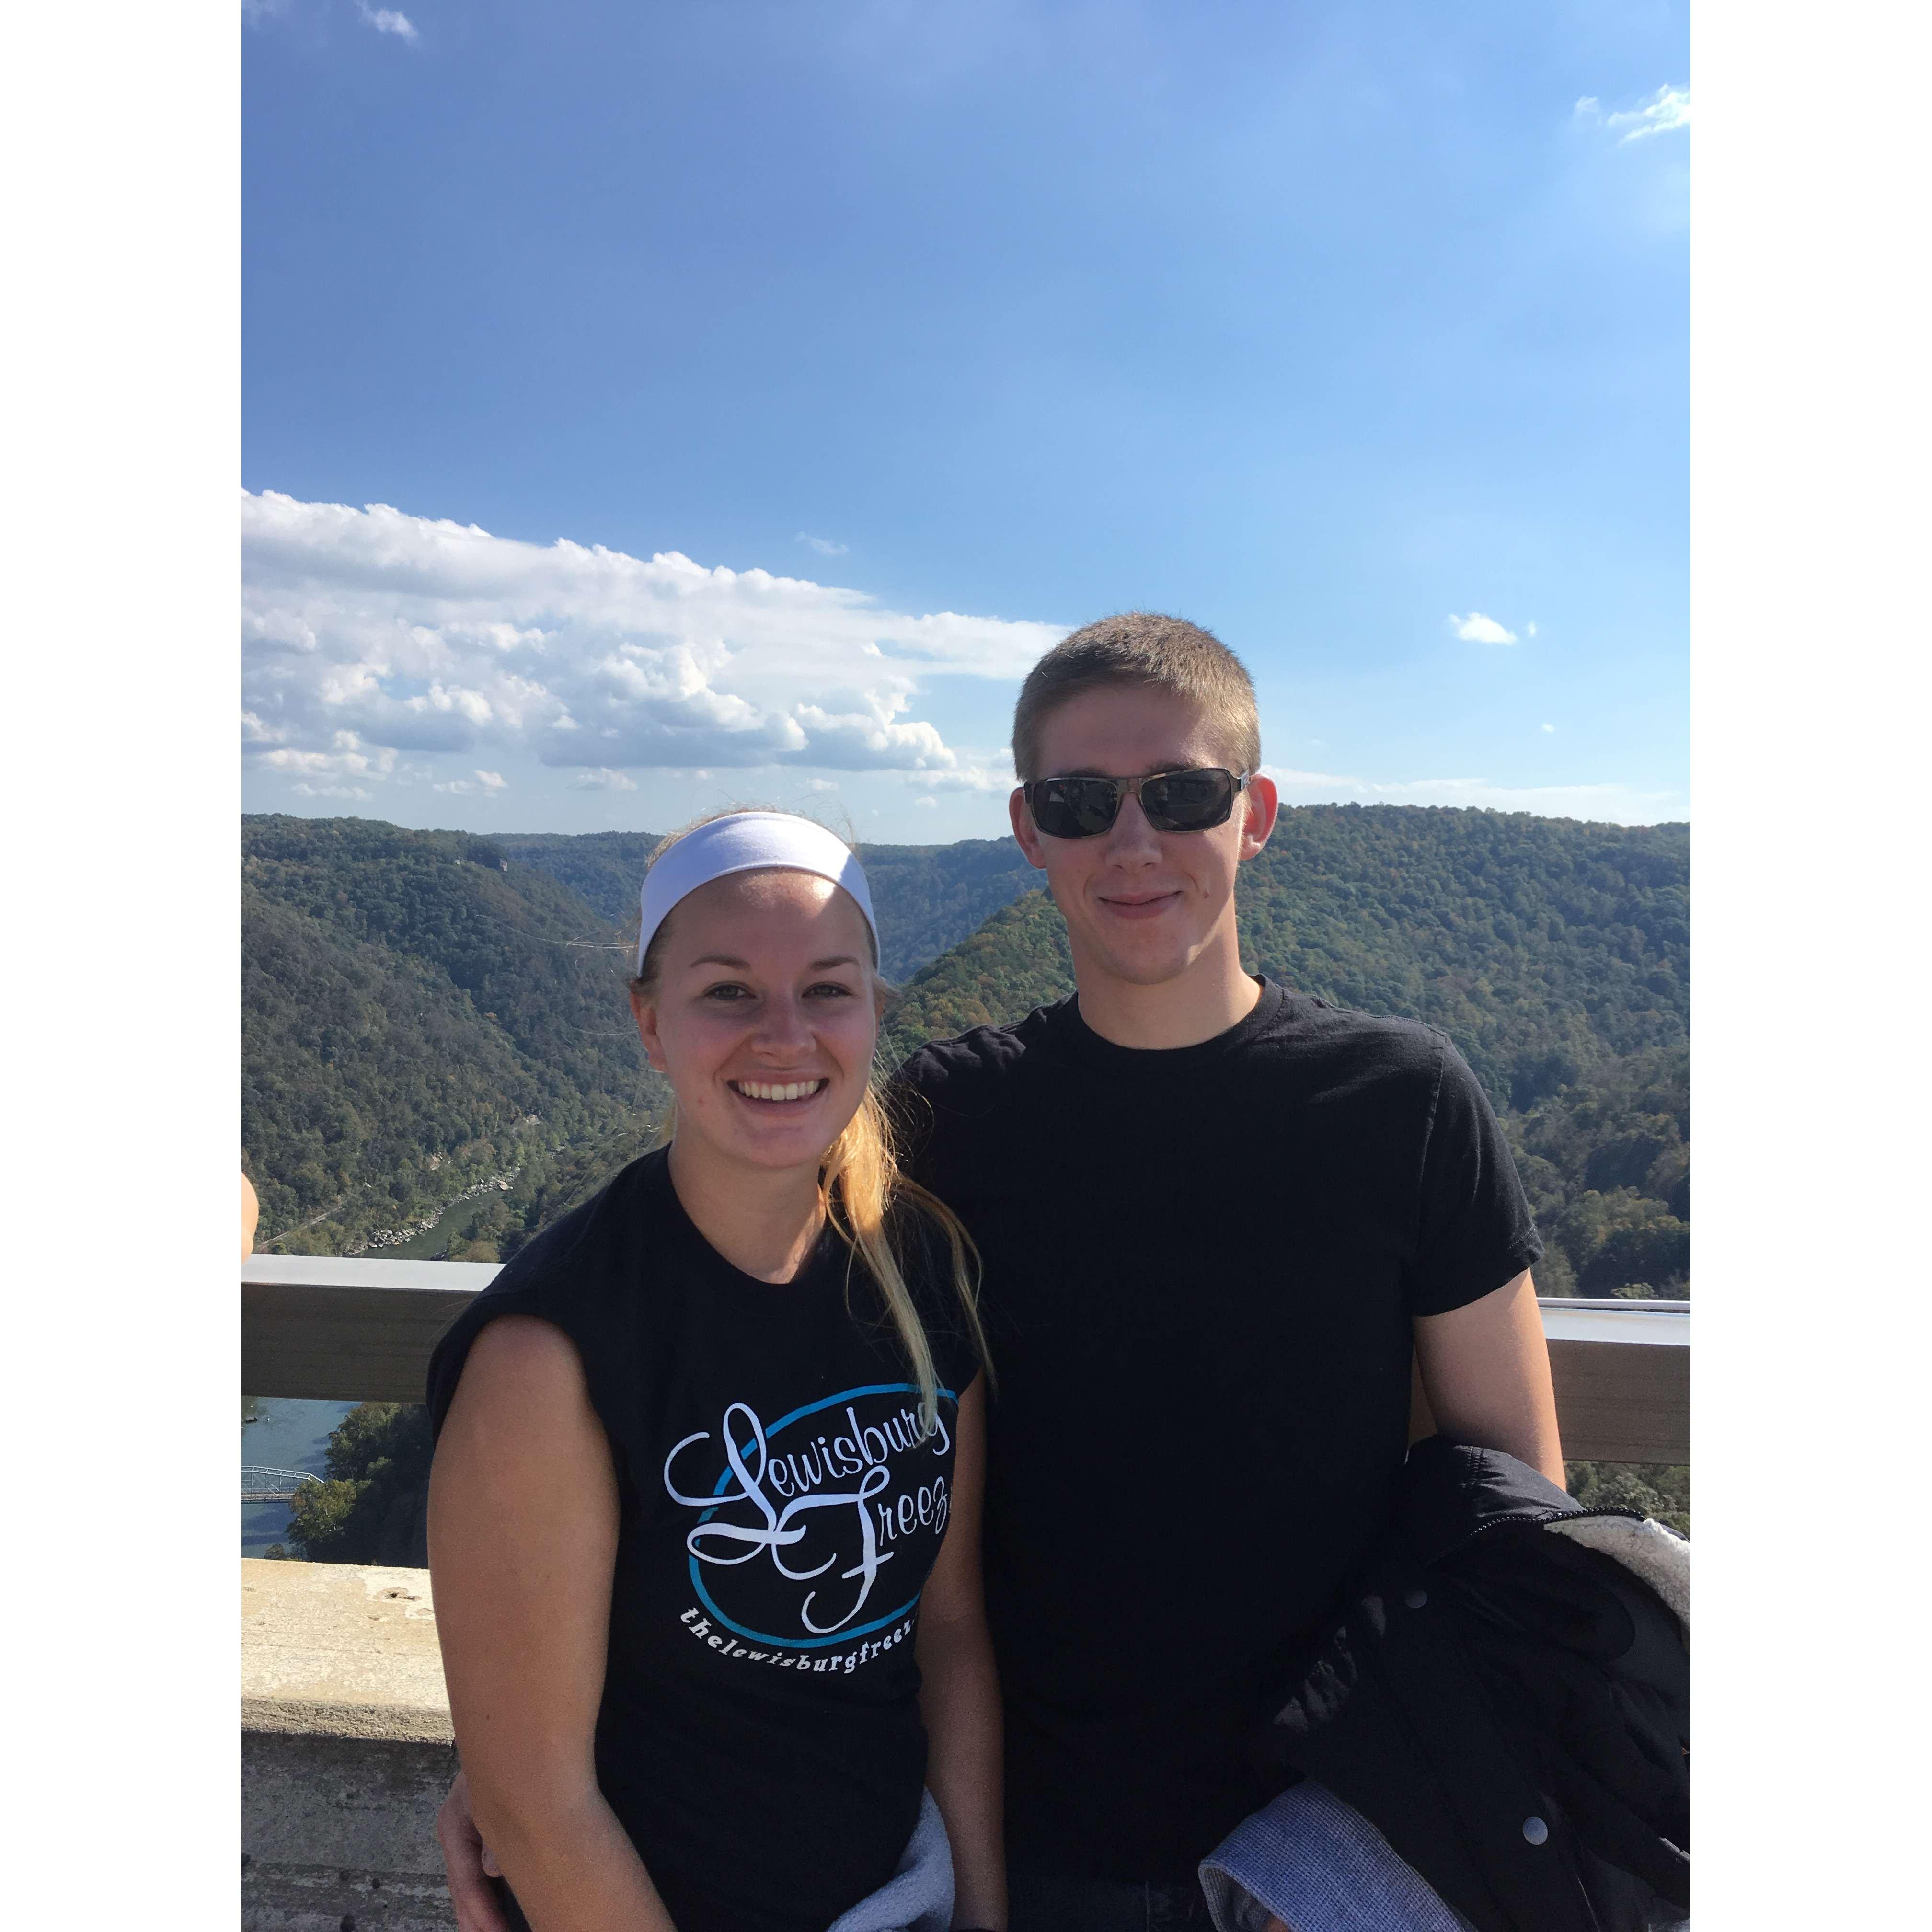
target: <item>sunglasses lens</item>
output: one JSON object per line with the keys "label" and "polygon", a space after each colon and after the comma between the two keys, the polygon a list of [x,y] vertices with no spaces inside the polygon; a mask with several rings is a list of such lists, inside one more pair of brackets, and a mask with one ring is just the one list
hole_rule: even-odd
{"label": "sunglasses lens", "polygon": [[1151,826],[1160,831],[1184,831],[1208,829],[1224,822],[1231,812],[1235,789],[1232,775],[1220,769],[1204,769],[1168,774],[1148,780],[1142,786],[1140,799]]}
{"label": "sunglasses lens", "polygon": [[1104,778],[1067,778],[1040,781],[1033,789],[1030,801],[1036,824],[1040,830],[1057,838],[1078,838],[1097,835],[1109,829],[1117,814],[1120,794],[1113,783]]}

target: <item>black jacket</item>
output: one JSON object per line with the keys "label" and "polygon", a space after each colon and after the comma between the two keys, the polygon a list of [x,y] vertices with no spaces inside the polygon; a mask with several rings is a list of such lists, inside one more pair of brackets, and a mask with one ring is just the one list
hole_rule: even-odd
{"label": "black jacket", "polygon": [[1327,1627],[1289,1668],[1282,1694],[1272,1699],[1258,1749],[1268,1763],[1312,1777],[1363,1814],[1444,1898],[1483,1932],[1643,1932],[1682,1920],[1689,1905],[1688,1651],[1679,1615],[1624,1562],[1578,1539],[1643,1546],[1666,1560],[1651,1571],[1675,1595],[1674,1558],[1682,1558],[1682,1610],[1688,1616],[1688,1546],[1628,1511],[1588,1511],[1516,1458],[1434,1438],[1415,1445],[1406,1465],[1394,1525]]}

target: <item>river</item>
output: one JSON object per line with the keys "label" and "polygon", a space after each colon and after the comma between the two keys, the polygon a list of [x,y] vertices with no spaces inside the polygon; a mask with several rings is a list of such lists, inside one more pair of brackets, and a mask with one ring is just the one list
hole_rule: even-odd
{"label": "river", "polygon": [[[304,1400],[264,1397],[256,1402],[257,1420],[242,1425],[242,1466],[306,1470],[323,1475],[328,1436],[355,1404],[342,1401]],[[291,1512],[287,1504],[242,1504],[242,1553],[244,1557],[261,1557],[270,1544],[285,1540]]]}

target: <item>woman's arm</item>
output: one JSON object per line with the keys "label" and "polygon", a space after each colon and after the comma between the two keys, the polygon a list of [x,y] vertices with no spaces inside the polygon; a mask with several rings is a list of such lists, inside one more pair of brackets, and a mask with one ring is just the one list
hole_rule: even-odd
{"label": "woman's arm", "polygon": [[982,1600],[980,1548],[985,1450],[984,1374],[965,1390],[958,1408],[951,1507],[942,1546],[922,1595],[915,1648],[922,1678],[920,1706],[929,1738],[927,1781],[946,1826],[955,1869],[954,1924],[1002,1932],[1007,1923],[1003,1830],[1002,1729],[998,1684]]}
{"label": "woman's arm", "polygon": [[1441,1432],[1457,1441],[1504,1451],[1536,1468],[1561,1488],[1565,1478],[1546,1346],[1531,1274],[1526,1270],[1492,1292],[1456,1310],[1414,1322],[1417,1361],[1428,1408]]}
{"label": "woman's arm", "polygon": [[558,1328],[533,1318],[506,1316],[486,1326],[472,1346],[436,1450],[430,1484],[429,1544],[438,1625],[452,1717],[477,1822],[536,1932],[672,1932],[672,1922],[628,1838],[603,1799],[596,1778],[592,1740],[603,1684],[619,1510],[610,1450],[590,1400],[577,1351]]}

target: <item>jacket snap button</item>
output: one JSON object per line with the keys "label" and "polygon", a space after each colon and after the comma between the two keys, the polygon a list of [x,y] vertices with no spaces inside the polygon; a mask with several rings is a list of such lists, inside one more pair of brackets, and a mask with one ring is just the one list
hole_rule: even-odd
{"label": "jacket snap button", "polygon": [[1406,1606],[1417,1610],[1426,1605],[1429,1600],[1426,1591],[1416,1587],[1406,1592],[1404,1600]]}
{"label": "jacket snap button", "polygon": [[1532,1846],[1540,1846],[1546,1842],[1549,1836],[1549,1828],[1545,1821],[1539,1816],[1533,1815],[1525,1819],[1522,1828],[1523,1838]]}

